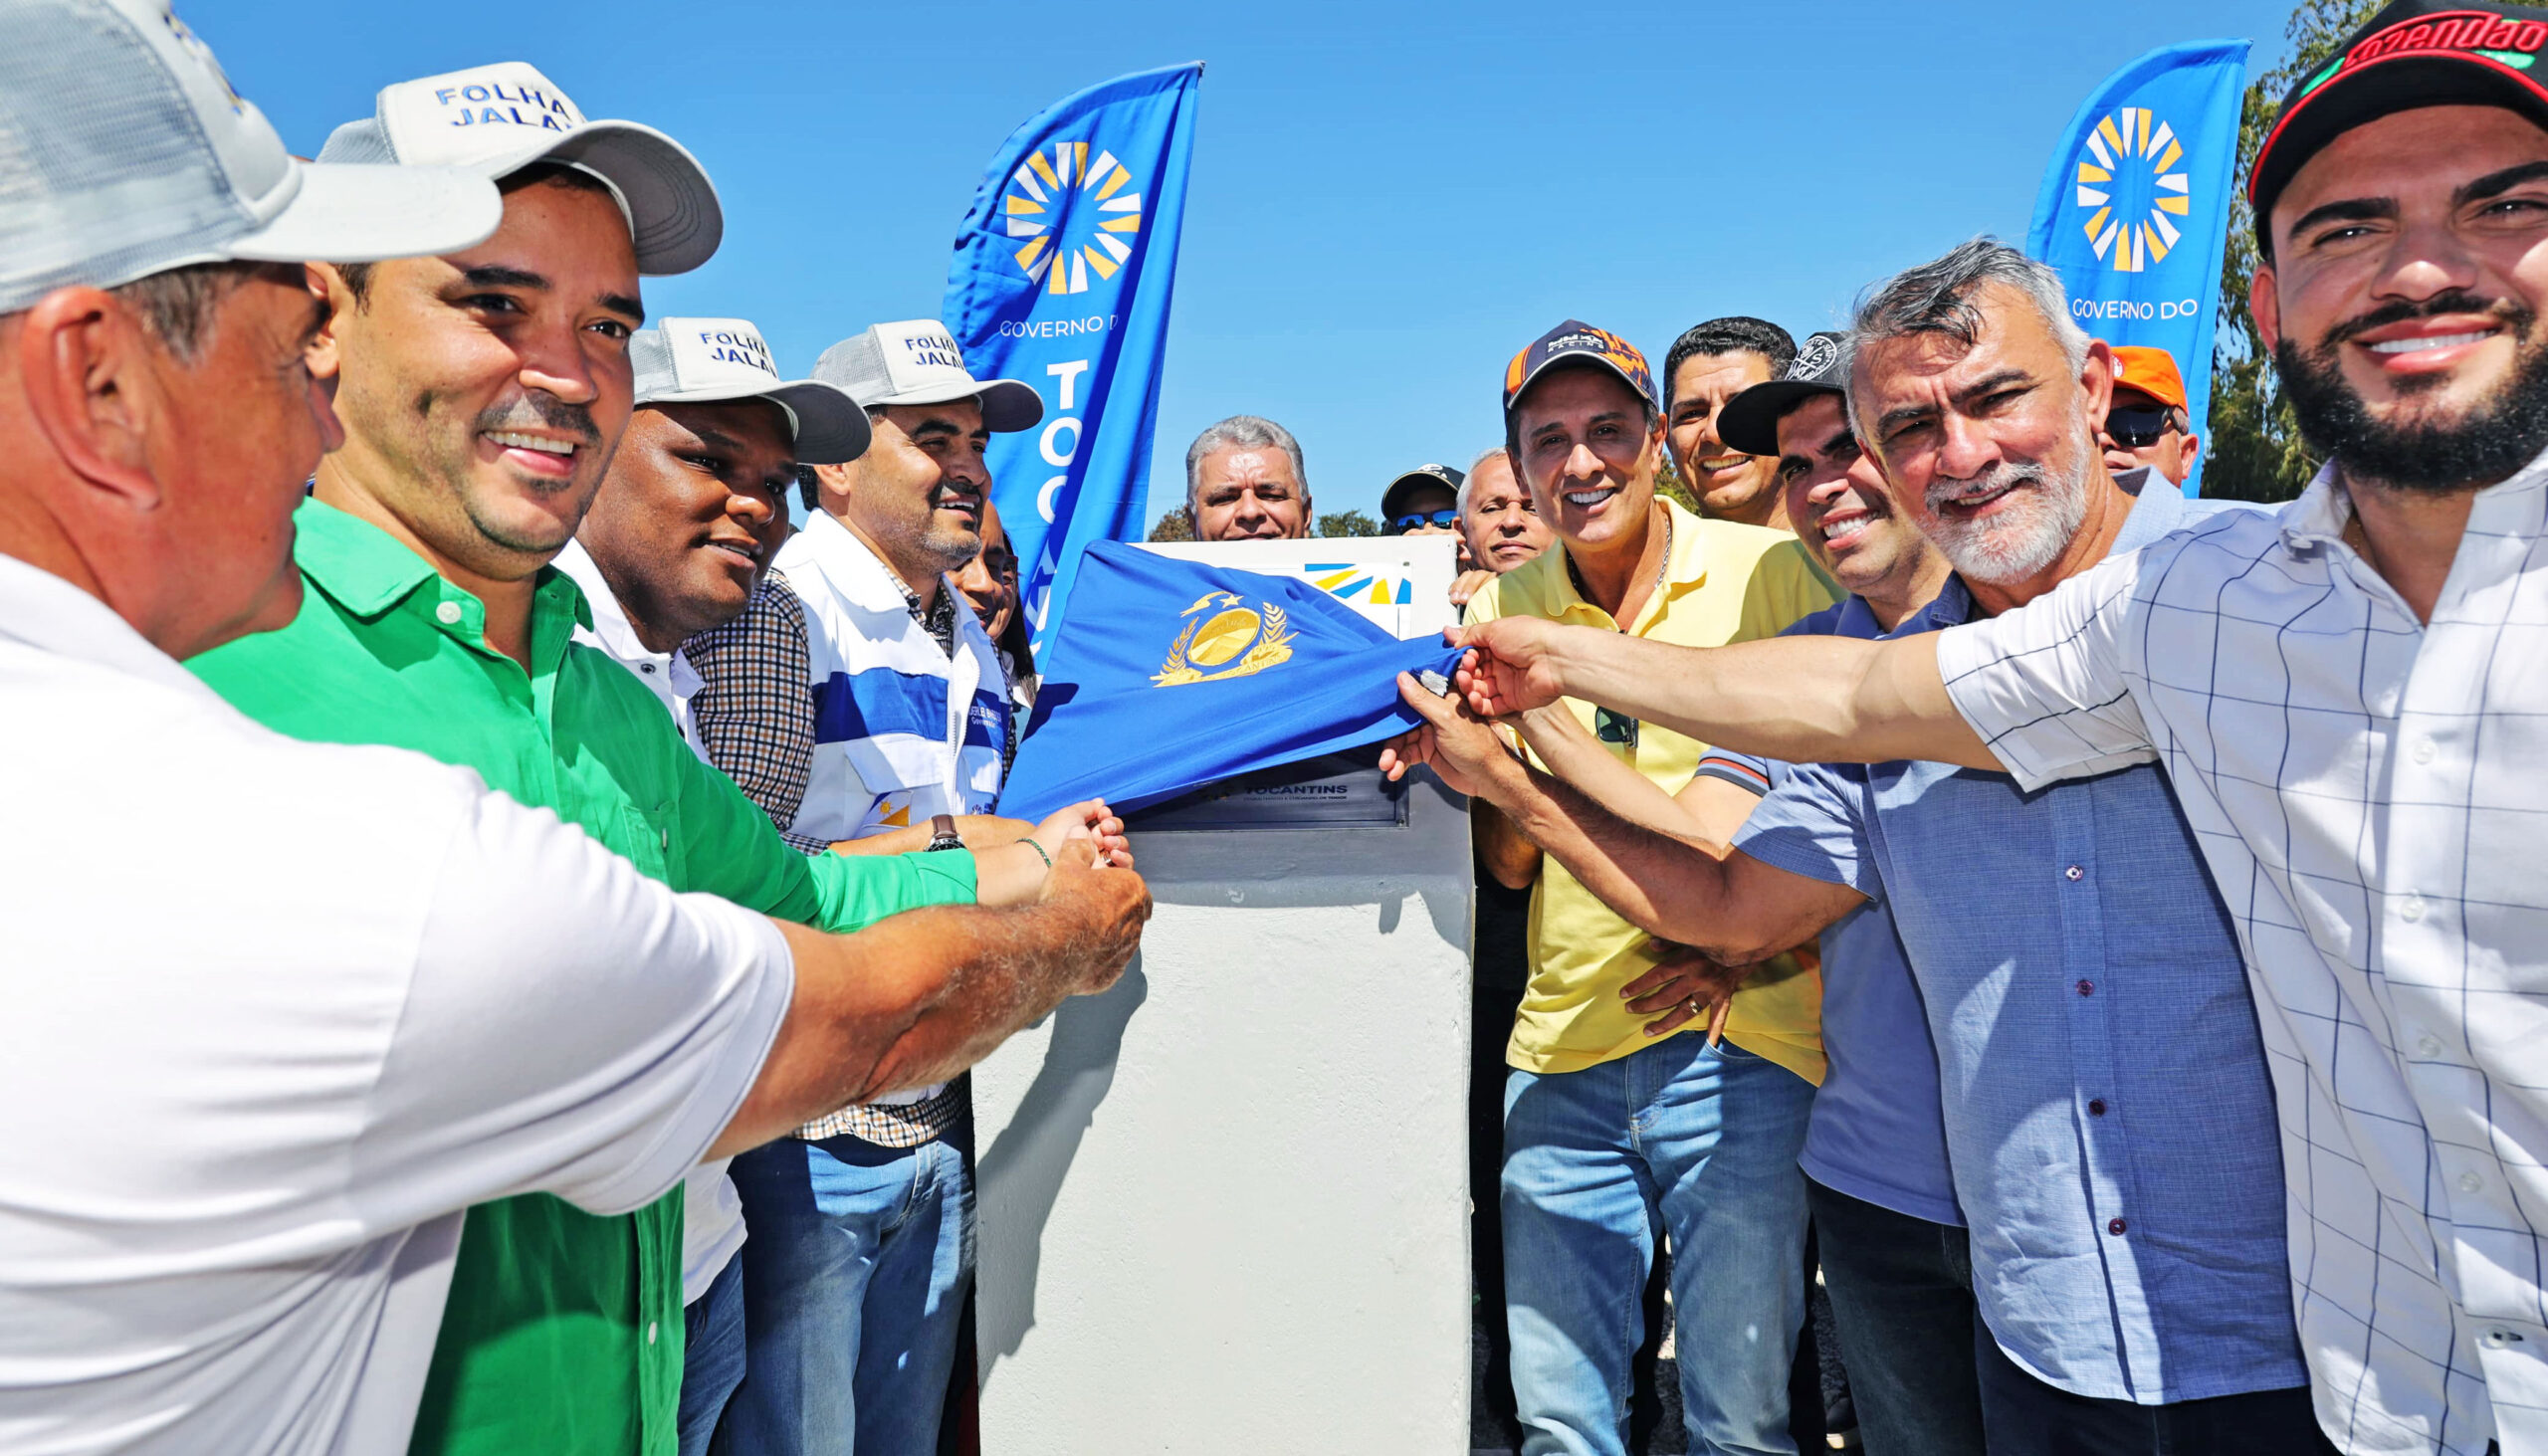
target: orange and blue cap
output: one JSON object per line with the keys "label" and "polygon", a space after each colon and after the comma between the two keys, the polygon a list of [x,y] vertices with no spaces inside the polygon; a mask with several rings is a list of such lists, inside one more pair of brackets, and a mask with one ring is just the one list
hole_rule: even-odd
{"label": "orange and blue cap", "polygon": [[1502,406],[1508,421],[1518,400],[1533,382],[1551,368],[1563,364],[1597,364],[1614,372],[1647,403],[1649,409],[1660,411],[1649,364],[1641,352],[1618,335],[1570,317],[1536,339],[1512,357],[1505,374]]}

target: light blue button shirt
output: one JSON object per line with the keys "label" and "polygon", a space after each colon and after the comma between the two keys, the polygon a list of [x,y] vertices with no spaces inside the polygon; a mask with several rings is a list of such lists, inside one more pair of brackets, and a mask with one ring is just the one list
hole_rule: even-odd
{"label": "light blue button shirt", "polygon": [[[2162,773],[2147,764],[2022,794],[2007,774],[1901,762],[1801,767],[1754,811],[1736,846],[1766,863],[1856,890],[1890,909],[1914,970],[1940,1065],[1955,1190],[1969,1222],[1977,1301],[2001,1349],[2039,1377],[2074,1394],[2151,1404],[2301,1385],[2308,1378],[2295,1337],[2286,1264],[2282,1168],[2264,1054],[2232,927]],[[2220,508],[2154,485],[2139,497],[2114,551],[2131,550]],[[1893,635],[1939,630],[1971,616],[1973,600],[1959,577]]]}
{"label": "light blue button shirt", "polygon": [[[1820,933],[1822,1041],[1828,1068],[1816,1095],[1800,1162],[1806,1174],[1828,1188],[1911,1217],[1960,1227],[1964,1222],[1953,1188],[1939,1087],[1938,1062],[1913,976],[1888,905],[1878,896]],[[1855,597],[1801,620],[1782,635],[1829,635],[1873,640],[1886,632],[1863,598]],[[1792,775],[1789,765],[1772,766],[1774,784]]]}

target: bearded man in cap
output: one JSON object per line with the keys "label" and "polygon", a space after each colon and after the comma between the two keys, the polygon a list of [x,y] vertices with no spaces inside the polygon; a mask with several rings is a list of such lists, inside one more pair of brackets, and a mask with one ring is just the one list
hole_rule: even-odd
{"label": "bearded man in cap", "polygon": [[[713,186],[686,148],[637,122],[593,120],[527,63],[503,62],[384,88],[372,115],[337,128],[322,157],[455,164],[496,182],[505,202],[495,235],[476,247],[436,257],[314,269],[329,313],[310,352],[313,371],[331,381],[347,443],[323,462],[295,520],[306,602],[290,627],[218,648],[188,666],[249,716],[296,737],[404,745],[471,768],[524,803],[551,807],[652,877],[822,929],[852,930],[908,908],[955,903],[1020,904],[1041,890],[1049,846],[916,860],[808,860],[791,852],[733,785],[683,746],[653,695],[605,656],[570,641],[589,609],[575,583],[549,565],[579,525],[634,409],[630,338],[643,323],[640,275],[684,272],[709,258],[723,230]],[[473,1207],[466,1222],[411,1447],[418,1452],[624,1452],[672,1444],[681,1388],[683,1200],[678,1194],[600,1218],[543,1195]],[[1041,830],[1056,842],[1076,828],[1116,837],[1093,807],[1088,819]]]}

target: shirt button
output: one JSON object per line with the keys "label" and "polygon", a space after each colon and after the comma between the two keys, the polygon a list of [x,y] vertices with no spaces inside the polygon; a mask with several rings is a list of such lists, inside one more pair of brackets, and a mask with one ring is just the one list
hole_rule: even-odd
{"label": "shirt button", "polygon": [[2106,1112],[2106,1103],[2101,1099],[2092,1099],[2087,1105],[2090,1116],[2103,1117]]}
{"label": "shirt button", "polygon": [[652,675],[656,670],[655,664],[650,663],[645,663],[640,665],[640,671],[645,674]]}
{"label": "shirt button", "polygon": [[2440,1057],[2444,1049],[2440,1040],[2429,1034],[2418,1037],[2416,1048],[2419,1055],[2429,1059]]}
{"label": "shirt button", "polygon": [[2093,994],[2094,985],[2092,980],[2082,978],[2076,982],[2075,989],[2080,996],[2085,997]]}
{"label": "shirt button", "polygon": [[438,621],[445,625],[456,625],[462,620],[463,609],[459,603],[447,600],[440,603],[435,610],[435,615]]}
{"label": "shirt button", "polygon": [[2437,746],[2430,736],[2421,736],[2414,743],[2411,750],[2414,761],[2419,764],[2431,764],[2437,753]]}
{"label": "shirt button", "polygon": [[646,1341],[649,1346],[656,1345],[659,1331],[658,1323],[649,1321],[646,1332]]}
{"label": "shirt button", "polygon": [[2121,1236],[2126,1232],[2128,1224],[2124,1218],[2117,1217],[2110,1220],[2106,1228],[2110,1235]]}
{"label": "shirt button", "polygon": [[2456,1181],[2461,1191],[2473,1194],[2479,1192],[2483,1186],[2483,1180],[2473,1172],[2463,1172]]}
{"label": "shirt button", "polygon": [[2400,911],[2401,918],[2411,924],[2420,923],[2426,912],[2426,904],[2419,895],[2408,895],[2403,902]]}
{"label": "shirt button", "polygon": [[2523,1336],[2514,1331],[2498,1329],[2483,1332],[2480,1337],[2480,1343],[2492,1349],[2504,1349],[2523,1343]]}
{"label": "shirt button", "polygon": [[2063,872],[2064,877],[2069,881],[2076,882],[2082,879],[2084,875],[2083,867],[2076,865],[2070,865]]}

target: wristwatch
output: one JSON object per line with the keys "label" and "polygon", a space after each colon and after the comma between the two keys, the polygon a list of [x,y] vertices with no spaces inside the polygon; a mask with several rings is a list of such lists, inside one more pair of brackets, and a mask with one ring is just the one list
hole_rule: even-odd
{"label": "wristwatch", "polygon": [[934,816],[931,821],[932,838],[926,847],[926,851],[943,851],[958,849],[962,846],[954,815],[942,813]]}

